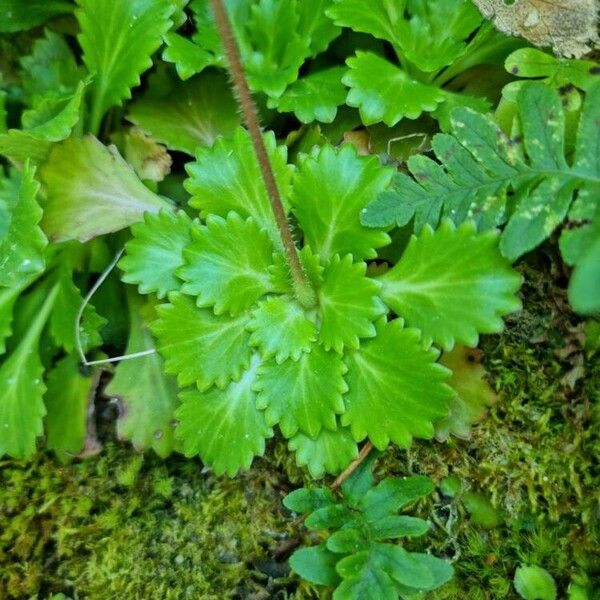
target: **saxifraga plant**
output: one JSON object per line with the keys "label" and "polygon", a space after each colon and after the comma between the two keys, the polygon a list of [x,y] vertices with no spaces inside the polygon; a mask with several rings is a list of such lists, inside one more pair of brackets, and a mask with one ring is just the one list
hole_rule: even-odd
{"label": "saxifraga plant", "polygon": [[[361,158],[351,146],[321,146],[301,159],[297,169],[286,163],[285,148],[277,147],[273,135],[262,137],[231,32],[224,37],[234,80],[249,130],[238,129],[231,140],[219,139],[211,149],[198,149],[196,161],[186,165],[191,207],[200,211],[200,218],[190,219],[184,211],[147,214],[143,223],[132,226],[133,237],[122,260],[123,280],[169,301],[157,306],[158,318],[151,326],[168,373],[176,375],[181,389],[176,432],[186,456],[198,455],[218,473],[234,474],[264,452],[265,442],[277,425],[299,460],[315,475],[338,471],[357,455],[357,443],[367,439],[381,451],[390,441],[407,448],[414,437],[432,438],[434,421],[447,414],[453,392],[446,382],[450,371],[436,362],[440,348],[451,349],[456,342],[475,346],[479,333],[498,332],[502,327],[502,316],[520,308],[515,295],[521,280],[499,252],[497,231],[479,234],[471,221],[457,226],[445,220],[436,231],[427,226],[409,243],[398,262],[390,266],[377,261],[377,250],[391,241],[386,232],[362,227],[359,218],[366,205],[388,186],[393,171],[380,165],[375,157]],[[226,17],[222,13],[219,28],[225,31]]]}

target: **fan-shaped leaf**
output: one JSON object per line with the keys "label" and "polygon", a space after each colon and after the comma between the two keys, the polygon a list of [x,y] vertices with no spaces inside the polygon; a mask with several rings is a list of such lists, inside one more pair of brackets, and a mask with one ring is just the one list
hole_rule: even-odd
{"label": "fan-shaped leaf", "polygon": [[417,329],[404,329],[400,319],[386,323],[380,320],[376,338],[363,342],[359,350],[348,352],[345,358],[348,369],[346,379],[349,389],[345,397],[346,411],[341,418],[342,424],[350,426],[354,437],[358,442],[368,436],[376,448],[384,449],[390,440],[403,447],[409,446],[413,436],[430,439],[434,432],[432,421],[446,414],[452,391],[444,382],[449,374],[445,368],[435,363],[438,354],[433,348],[426,349]]}
{"label": "fan-shaped leaf", "polygon": [[309,352],[305,352],[296,360],[289,359],[279,365],[273,361],[264,363],[260,368],[256,388],[259,393],[257,403],[258,408],[265,409],[265,418],[269,425],[278,424],[284,436],[288,438],[293,436],[298,430],[314,439],[324,427],[331,430],[336,430],[336,414],[340,414],[345,410],[342,395],[347,389],[343,376],[346,369],[341,357],[316,345]]}
{"label": "fan-shaped leaf", "polygon": [[248,343],[250,334],[245,329],[249,319],[249,315],[243,314],[234,318],[227,316],[215,316],[212,310],[198,308],[192,299],[176,292],[169,295],[170,304],[160,305],[156,308],[160,319],[152,324],[151,329],[158,339],[157,347],[165,359],[165,372],[177,375],[179,384],[184,386],[196,383],[201,392],[216,384],[219,388],[223,388],[232,380],[237,380],[249,364],[252,351]]}
{"label": "fan-shaped leaf", "polygon": [[456,341],[469,346],[476,346],[479,334],[499,332],[503,328],[502,316],[520,309],[520,302],[515,296],[521,281],[520,277],[498,251],[498,235],[493,231],[477,234],[475,225],[469,221],[456,228],[451,221],[444,221],[436,232],[427,225],[418,237],[413,237],[398,263],[379,278],[382,283],[381,297],[391,309],[406,319],[409,326],[418,327],[422,332],[426,342],[433,341],[449,351]]}
{"label": "fan-shaped leaf", "polygon": [[347,145],[337,150],[330,146],[317,147],[312,154],[301,158],[299,167],[294,179],[292,201],[293,211],[298,219],[307,243],[323,262],[328,260],[335,254],[352,254],[356,260],[376,257],[375,249],[390,242],[386,233],[366,230],[358,221],[362,209],[386,187],[390,180],[393,171],[381,167],[375,157],[366,158],[358,156],[354,147]]}
{"label": "fan-shaped leaf", "polygon": [[185,293],[197,296],[197,305],[201,307],[213,306],[215,314],[226,312],[237,314],[251,306],[259,298],[273,289],[269,269],[272,264],[273,247],[266,232],[260,230],[257,224],[250,218],[244,220],[236,212],[230,212],[226,219],[213,215],[207,217],[206,226],[192,229],[192,242],[184,251],[185,263],[177,273],[185,282],[181,290]]}
{"label": "fan-shaped leaf", "polygon": [[213,468],[217,475],[225,473],[233,477],[239,470],[249,468],[254,457],[263,455],[265,447],[265,439],[272,436],[272,430],[266,426],[262,412],[258,411],[255,405],[256,395],[253,389],[259,359],[255,356],[249,369],[245,371],[239,381],[230,383],[225,389],[221,390],[215,388],[203,393],[196,390],[182,392],[181,396],[182,403],[176,414],[179,420],[176,436],[182,440],[184,452],[188,457],[199,454],[203,461]]}

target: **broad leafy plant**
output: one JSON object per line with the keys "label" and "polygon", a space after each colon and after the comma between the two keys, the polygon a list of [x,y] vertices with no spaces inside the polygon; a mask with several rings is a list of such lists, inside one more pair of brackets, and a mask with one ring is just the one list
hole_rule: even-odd
{"label": "broad leafy plant", "polygon": [[337,497],[329,488],[303,488],[294,491],[284,499],[285,506],[298,513],[310,513],[303,523],[311,530],[329,530],[329,535],[321,544],[297,550],[290,558],[290,565],[295,572],[310,582],[336,588],[333,594],[334,600],[370,599],[385,600],[405,599],[421,597],[420,593],[438,588],[452,577],[453,569],[447,561],[426,553],[408,551],[392,540],[424,536],[429,529],[428,521],[397,512],[429,495],[435,489],[431,480],[423,476],[413,476],[402,478],[387,478],[375,485],[372,473],[372,460],[362,465],[341,487],[341,497]]}

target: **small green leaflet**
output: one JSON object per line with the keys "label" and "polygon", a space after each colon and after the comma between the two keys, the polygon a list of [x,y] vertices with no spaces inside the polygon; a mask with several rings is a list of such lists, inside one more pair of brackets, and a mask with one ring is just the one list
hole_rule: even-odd
{"label": "small green leaflet", "polygon": [[248,329],[252,332],[250,339],[250,344],[259,347],[262,358],[274,357],[276,363],[280,364],[290,357],[296,362],[301,356],[303,352],[310,352],[313,344],[316,339],[316,326],[303,309],[293,298],[285,296],[276,297],[270,296],[260,303],[252,313],[252,318],[248,325]]}
{"label": "small green leaflet", "polygon": [[358,456],[358,448],[349,429],[338,426],[335,431],[322,428],[315,440],[301,432],[296,433],[288,442],[288,448],[296,454],[296,464],[301,467],[306,466],[311,476],[316,479],[323,477],[325,473],[338,474],[345,468]]}
{"label": "small green leaflet", "polygon": [[261,230],[252,218],[245,220],[232,210],[226,219],[212,215],[207,218],[205,226],[199,226],[191,229],[192,242],[184,251],[185,264],[176,272],[185,282],[182,288],[184,293],[196,296],[197,305],[201,307],[212,307],[217,315],[227,312],[237,314],[247,309],[260,297],[273,289],[269,269],[272,264],[273,247],[266,232]]}
{"label": "small green leaflet", "polygon": [[379,231],[368,231],[359,223],[359,216],[366,205],[386,188],[392,176],[392,169],[382,169],[376,157],[359,157],[352,146],[346,145],[338,149],[328,146],[316,147],[312,153],[301,158],[298,170],[294,176],[291,201],[293,211],[304,233],[306,243],[324,262],[336,254],[352,254],[355,260],[376,257],[375,249],[389,243],[390,239],[386,233]]}
{"label": "small green leaflet", "polygon": [[260,359],[255,355],[250,366],[238,381],[230,383],[228,387],[222,390],[214,388],[203,393],[196,390],[185,391],[180,395],[182,403],[176,413],[179,423],[175,433],[182,441],[184,454],[188,456],[199,454],[203,461],[211,465],[217,475],[225,473],[232,477],[241,469],[248,469],[254,457],[264,455],[265,439],[272,436],[272,430],[265,424],[264,415],[256,407],[256,394],[253,390],[256,374]]}
{"label": "small green leaflet", "polygon": [[308,75],[292,83],[277,100],[269,99],[268,104],[269,108],[276,108],[280,112],[293,112],[302,123],[309,123],[316,121],[327,123],[333,122],[337,113],[337,107],[345,103],[346,95],[346,89],[342,83],[342,78],[347,69],[340,67],[332,67]]}
{"label": "small green leaflet", "polygon": [[107,3],[103,0],[78,0],[79,8],[75,11],[81,29],[77,39],[83,50],[83,60],[90,73],[95,74],[91,99],[90,129],[93,133],[98,134],[102,118],[108,108],[121,104],[123,100],[131,97],[130,89],[140,83],[140,75],[152,65],[151,55],[161,44],[163,35],[168,31],[172,24],[169,18],[176,7],[168,0],[117,0]]}
{"label": "small green leaflet", "polygon": [[0,19],[0,32],[4,33],[9,32],[9,33],[23,30],[27,30],[43,23],[50,18],[61,14],[73,12],[73,4],[65,0],[27,0],[27,3],[22,0],[0,0],[0,15],[2,15],[2,19]]}
{"label": "small green leaflet", "polygon": [[321,310],[321,326],[319,332],[319,340],[327,350],[332,348],[341,355],[345,346],[356,349],[360,346],[359,338],[369,338],[377,335],[373,322],[387,311],[378,295],[379,287],[376,281],[366,277],[366,262],[352,264],[352,255],[346,255],[342,259],[336,254],[325,268],[323,275],[323,282],[318,292],[319,302]]}
{"label": "small green leaflet", "polygon": [[40,186],[34,178],[35,168],[26,163],[23,173],[19,176],[14,170],[8,178],[3,178],[0,172],[0,285],[15,288],[21,288],[44,269],[45,265],[44,251],[47,244],[46,238],[38,224],[42,216],[42,211],[37,203],[36,197]]}
{"label": "small green leaflet", "polygon": [[402,447],[409,447],[413,436],[430,439],[434,434],[433,421],[447,414],[452,391],[445,383],[449,373],[445,368],[435,362],[438,353],[434,348],[425,349],[419,330],[404,328],[400,318],[387,323],[383,318],[378,323],[377,337],[362,343],[360,349],[346,353],[345,360],[348,370],[346,380],[349,390],[345,397],[346,411],[341,417],[342,424],[350,426],[355,440],[360,441],[368,437],[375,447],[382,450],[392,441]]}
{"label": "small green leaflet", "polygon": [[105,147],[93,135],[78,139],[73,138],[56,145],[47,161],[39,171],[47,192],[47,199],[42,220],[42,227],[50,239],[57,241],[72,239],[86,241],[96,236],[122,229],[143,219],[143,212],[157,212],[162,208],[170,208],[169,203],[146,188],[133,171],[113,147]]}
{"label": "small green leaflet", "polygon": [[178,75],[184,81],[201,72],[208,66],[213,65],[217,62],[212,54],[200,47],[192,41],[174,32],[169,32],[164,36],[164,40],[167,46],[163,53],[163,60],[175,64]]}
{"label": "small green leaflet", "polygon": [[[120,413],[117,423],[117,432],[120,439],[129,439],[137,450],[152,448],[160,457],[166,457],[174,448],[174,410],[178,404],[176,380],[169,375],[165,375],[163,361],[157,352],[148,355],[123,361],[117,367],[115,373],[105,390],[105,394],[120,399]],[[131,354],[155,349],[154,341],[146,325],[143,312],[153,312],[153,306],[144,307],[142,298],[127,288],[129,313],[130,332],[125,354]]]}
{"label": "small green leaflet", "polygon": [[7,454],[14,458],[26,458],[32,455],[36,448],[36,438],[43,433],[42,420],[46,412],[42,398],[46,388],[42,380],[43,369],[38,350],[41,333],[53,307],[58,289],[56,285],[46,295],[25,335],[19,340],[18,344],[0,366],[0,387],[3,391],[0,403],[0,456]]}
{"label": "small green leaflet", "polygon": [[249,365],[252,352],[249,342],[250,333],[245,330],[250,315],[242,314],[236,317],[214,315],[212,310],[198,308],[192,298],[174,292],[169,295],[170,303],[157,306],[159,320],[153,323],[151,329],[158,339],[157,347],[165,359],[165,372],[178,375],[178,381],[181,387],[196,383],[200,391],[206,390],[215,384],[223,390],[231,380],[237,380]]}
{"label": "small green leaflet", "polygon": [[346,368],[341,358],[332,352],[328,352],[316,345],[295,360],[287,360],[281,364],[270,361],[261,365],[255,389],[259,392],[257,403],[258,408],[265,411],[266,423],[271,426],[278,424],[284,436],[289,439],[299,431],[315,439],[323,427],[330,430],[336,430],[336,414],[344,413],[344,404],[342,394],[348,390],[343,376]]}
{"label": "small green leaflet", "polygon": [[132,228],[133,238],[126,245],[126,256],[118,263],[123,272],[122,281],[138,285],[140,293],[147,294],[155,292],[160,300],[170,292],[179,290],[183,282],[176,276],[176,270],[184,264],[183,251],[191,242],[192,221],[182,210],[176,213],[163,210],[157,214],[145,213],[143,222],[134,224]]}
{"label": "small green leaflet", "polygon": [[234,99],[225,76],[218,73],[206,72],[185,82],[169,81],[164,90],[153,92],[152,88],[138,100],[129,105],[127,119],[160,142],[164,143],[169,149],[182,151],[193,156],[198,146],[212,146],[219,136],[231,137],[240,123],[240,116]]}
{"label": "small green leaflet", "polygon": [[[224,217],[231,211],[235,211],[243,218],[252,217],[261,229],[266,229],[277,250],[281,245],[281,239],[272,212],[258,162],[254,152],[249,134],[245,129],[237,128],[231,140],[218,139],[212,148],[197,147],[196,161],[185,164],[189,177],[185,183],[185,188],[192,196],[189,205],[200,210],[203,217],[212,214]],[[289,197],[290,183],[293,167],[286,164],[287,152],[285,147],[277,145],[274,135],[270,132],[264,136],[268,154],[281,193],[284,199]]]}
{"label": "small green leaflet", "polygon": [[469,346],[476,346],[479,333],[497,333],[503,328],[502,316],[518,310],[522,305],[515,295],[521,283],[520,277],[498,251],[498,235],[494,230],[478,234],[473,222],[466,222],[456,229],[450,220],[445,220],[435,233],[429,226],[424,227],[419,236],[413,237],[398,263],[378,279],[382,284],[381,297],[392,310],[406,319],[408,326],[420,328],[426,343],[433,342],[447,350],[451,350],[456,341]]}
{"label": "small green leaflet", "polygon": [[348,105],[359,109],[362,121],[366,126],[382,121],[391,128],[403,118],[416,119],[424,112],[433,112],[445,98],[444,92],[435,86],[422,83],[410,77],[405,71],[379,56],[371,52],[357,51],[356,56],[348,59],[347,64],[350,69],[341,81],[350,88],[346,101]]}

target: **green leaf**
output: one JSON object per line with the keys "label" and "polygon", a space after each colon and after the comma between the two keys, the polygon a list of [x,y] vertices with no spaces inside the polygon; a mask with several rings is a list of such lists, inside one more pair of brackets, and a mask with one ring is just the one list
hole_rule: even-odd
{"label": "green leaf", "polygon": [[346,101],[348,105],[359,109],[362,121],[366,126],[383,121],[390,128],[403,118],[416,119],[424,112],[433,112],[444,99],[444,93],[437,87],[422,83],[410,77],[405,71],[372,52],[357,51],[355,57],[348,58],[346,62],[350,69],[341,81],[350,88]]}
{"label": "green leaf", "polygon": [[336,415],[344,412],[342,394],[348,391],[343,376],[346,367],[340,357],[315,345],[296,360],[288,359],[280,365],[272,361],[263,363],[260,368],[256,386],[258,392],[257,407],[265,412],[266,422],[271,426],[278,424],[284,436],[290,438],[299,431],[315,439],[323,427],[332,431],[336,429]]}
{"label": "green leaf", "polygon": [[[164,365],[160,356],[156,351],[149,355],[122,361],[118,364],[113,377],[105,389],[105,394],[120,399],[120,413],[117,422],[117,432],[120,439],[130,440],[137,450],[153,449],[159,456],[164,457],[170,454],[174,446],[174,430],[173,426],[174,410],[178,404],[176,380],[164,373]],[[142,315],[144,308],[141,298],[128,290],[129,319],[130,323],[129,336],[125,351],[126,355],[155,349],[155,343]]]}
{"label": "green leaf", "polygon": [[390,515],[377,520],[372,526],[372,532],[375,540],[380,540],[403,537],[414,537],[421,536],[427,533],[430,528],[428,523],[421,519],[403,515]]}
{"label": "green leaf", "polygon": [[[232,140],[218,139],[211,149],[198,147],[195,162],[186,164],[186,169],[190,177],[185,181],[185,188],[192,195],[190,206],[199,209],[203,218],[212,213],[225,218],[230,211],[234,211],[244,218],[252,217],[261,229],[266,229],[277,249],[281,246],[280,235],[275,222],[265,186],[249,133],[244,129],[238,128],[235,132]],[[287,152],[285,147],[276,145],[275,136],[270,132],[264,136],[270,162],[274,171],[280,193],[284,199],[289,197],[290,181],[293,167],[286,164]]]}
{"label": "green leaf", "polygon": [[0,288],[0,355],[5,353],[6,349],[5,341],[12,333],[13,310],[16,300],[17,300],[22,289],[15,287],[13,288]]}
{"label": "green leaf", "polygon": [[386,188],[393,172],[381,167],[376,157],[359,157],[353,146],[347,145],[337,150],[329,145],[315,148],[312,154],[301,158],[298,170],[294,178],[292,200],[293,211],[304,233],[305,241],[324,263],[336,254],[352,254],[355,260],[376,257],[375,249],[389,243],[390,237],[383,232],[366,230],[359,222],[360,213],[367,204]]}
{"label": "green leaf", "polygon": [[346,89],[342,83],[342,77],[347,70],[342,67],[333,67],[312,73],[292,83],[277,100],[269,100],[268,104],[269,108],[276,108],[280,112],[293,112],[302,123],[309,123],[316,121],[327,123],[333,122],[337,113],[337,107],[345,103]]}
{"label": "green leaf", "polygon": [[299,360],[303,353],[310,352],[313,343],[316,339],[316,327],[299,304],[289,297],[268,297],[253,311],[251,320],[247,326],[252,333],[249,344],[259,347],[261,356],[266,359],[273,357],[278,365],[290,357],[295,361]]}
{"label": "green leaf", "polygon": [[165,62],[174,63],[179,77],[184,81],[201,72],[207,67],[216,64],[214,56],[190,40],[174,32],[169,32],[164,36],[164,40],[167,46],[164,51],[162,57]]}
{"label": "green leaf", "polygon": [[194,390],[182,392],[180,396],[182,403],[176,413],[179,423],[176,432],[177,437],[182,440],[184,453],[187,457],[199,454],[202,460],[210,466],[217,475],[225,473],[232,477],[240,470],[249,468],[254,457],[264,455],[265,439],[272,436],[272,430],[265,424],[263,413],[255,409],[256,395],[253,390],[259,359],[255,356],[249,369],[243,373],[239,381],[230,383],[224,390],[214,388],[203,393]]}
{"label": "green leaf", "polygon": [[397,319],[388,323],[380,321],[378,325],[377,337],[362,343],[360,350],[347,353],[345,359],[348,369],[346,379],[349,389],[345,397],[346,411],[341,418],[342,424],[350,426],[355,440],[359,441],[368,436],[376,448],[383,450],[391,440],[402,447],[409,447],[413,436],[428,439],[432,437],[434,431],[432,421],[446,414],[452,391],[444,382],[449,372],[435,362],[438,353],[432,348],[426,349],[417,329],[404,329],[401,320]]}
{"label": "green leaf", "polygon": [[369,522],[375,526],[385,517],[396,512],[407,505],[432,493],[435,487],[430,479],[424,476],[413,476],[400,479],[396,478],[386,478],[375,487],[366,492],[359,506]]}
{"label": "green leaf", "polygon": [[[409,553],[409,557],[411,562],[410,569],[413,573],[418,570],[426,570],[429,574],[431,583],[425,585],[425,578],[421,576],[418,584],[409,587],[427,591],[436,589],[444,584],[452,578],[454,573],[451,564],[447,561],[431,555],[423,553]],[[397,573],[396,579],[399,580],[399,573]]]}
{"label": "green leaf", "polygon": [[114,148],[104,146],[93,135],[78,139],[69,139],[55,146],[48,160],[40,170],[41,178],[46,188],[47,198],[41,226],[52,241],[62,241],[68,239],[88,240],[99,235],[120,230],[142,219],[144,212],[157,212],[162,208],[169,208],[169,204],[146,188]]}
{"label": "green leaf", "polygon": [[140,293],[147,294],[155,292],[158,298],[163,298],[170,292],[179,290],[183,282],[176,276],[176,270],[184,264],[183,250],[188,247],[192,239],[191,233],[194,224],[184,211],[174,212],[163,210],[157,214],[147,213],[143,217],[145,222],[132,225],[133,238],[126,245],[126,255],[119,263],[119,267],[125,272],[121,278],[124,282],[138,285]]}
{"label": "green leaf", "polygon": [[176,272],[185,282],[181,290],[187,294],[197,296],[196,302],[199,307],[212,307],[217,315],[224,313],[238,314],[251,306],[262,296],[273,289],[269,269],[272,264],[273,247],[266,232],[260,230],[256,222],[251,218],[245,220],[234,212],[230,212],[226,219],[212,214],[206,219],[206,226],[196,227],[191,230],[192,242],[184,251],[185,264]]}
{"label": "green leaf", "polygon": [[306,527],[313,529],[324,529],[337,528],[341,527],[353,517],[352,512],[344,505],[340,503],[322,507],[314,511],[306,518],[305,523]]}
{"label": "green leaf", "polygon": [[519,566],[515,572],[514,581],[515,588],[519,595],[526,600],[554,600],[557,596],[556,585],[551,575],[543,568],[536,566]]}
{"label": "green leaf", "polygon": [[418,237],[413,236],[399,262],[379,278],[382,284],[381,297],[392,310],[406,319],[409,326],[417,327],[422,331],[425,343],[432,341],[449,351],[456,341],[469,346],[476,346],[479,333],[497,333],[503,328],[502,316],[518,310],[521,305],[515,294],[520,285],[521,278],[498,252],[498,235],[493,231],[477,234],[475,225],[469,221],[456,228],[450,220],[445,220],[435,232],[427,225]]}
{"label": "green leaf", "polygon": [[4,155],[16,163],[24,163],[29,160],[32,165],[38,165],[44,162],[47,158],[50,152],[52,146],[51,142],[43,140],[25,131],[18,129],[11,129],[4,133],[0,133],[0,155]]}
{"label": "green leaf", "polygon": [[[63,347],[68,353],[76,349],[76,333],[75,326],[77,317],[84,300],[80,291],[73,281],[73,272],[62,266],[58,280],[58,290],[54,307],[49,322],[49,329],[56,344]],[[81,347],[84,352],[92,348],[100,346],[103,342],[100,331],[107,322],[103,317],[99,316],[91,303],[87,303],[83,312],[79,332]]]}
{"label": "green leaf", "polygon": [[327,549],[335,553],[344,554],[357,552],[364,548],[368,543],[368,541],[362,533],[362,532],[357,529],[351,528],[345,528],[333,533],[327,540],[326,545]]}
{"label": "green leaf", "polygon": [[[396,588],[393,581],[387,572],[381,566],[378,552],[379,546],[375,546],[373,550],[353,554],[339,561],[336,568],[343,580],[333,594],[333,600],[360,600],[368,598],[383,600],[397,600]],[[403,552],[402,548],[397,550]]]}
{"label": "green leaf", "polygon": [[288,448],[296,454],[296,464],[301,467],[307,467],[311,477],[318,479],[326,473],[336,475],[349,465],[358,455],[358,449],[349,429],[338,426],[337,430],[333,431],[323,428],[315,439],[299,432],[289,440]]}
{"label": "green leaf", "polygon": [[251,6],[249,19],[244,23],[243,32],[238,42],[241,48],[248,84],[253,91],[261,91],[270,96],[279,97],[288,85],[297,79],[299,68],[309,54],[310,38],[300,35],[298,31],[299,17],[296,8],[296,0],[282,2],[275,0],[260,0]]}
{"label": "green leaf", "polygon": [[332,5],[332,0],[302,0],[301,2],[297,2],[296,7],[299,17],[299,21],[297,29],[301,37],[308,37],[310,40],[309,46],[310,56],[315,56],[327,49],[330,43],[340,35],[341,31],[339,27],[335,26],[326,14],[327,10]]}
{"label": "green leaf", "polygon": [[71,12],[73,10],[73,6],[71,2],[62,0],[27,0],[27,3],[22,0],[0,0],[0,15],[2,15],[2,19],[0,19],[0,33],[9,33],[23,30],[27,30],[43,23],[47,20],[58,15]]}
{"label": "green leaf", "polygon": [[579,259],[571,278],[568,292],[569,300],[575,311],[584,314],[594,314],[600,312],[600,227],[596,227],[596,238],[593,243]]}
{"label": "green leaf", "polygon": [[171,149],[185,152],[193,156],[198,146],[212,146],[219,136],[231,137],[241,122],[237,104],[230,90],[226,77],[219,73],[207,72],[186,82],[174,82],[161,93],[148,93],[130,105],[127,114],[127,119]]}
{"label": "green leaf", "polygon": [[152,331],[158,338],[157,348],[165,358],[165,372],[177,375],[181,387],[196,383],[200,391],[206,390],[215,384],[222,389],[232,380],[237,380],[249,366],[252,351],[248,343],[250,335],[245,328],[250,318],[246,313],[234,318],[227,316],[215,316],[212,310],[198,308],[191,298],[174,292],[169,295],[170,304],[158,305],[157,310],[160,319],[151,326]]}
{"label": "green leaf", "polygon": [[318,291],[319,304],[321,311],[321,325],[319,333],[319,341],[327,350],[332,348],[341,355],[345,346],[356,349],[360,346],[360,338],[371,338],[377,334],[373,322],[387,311],[378,296],[379,287],[377,282],[366,277],[366,262],[352,264],[352,255],[347,255],[340,259],[339,255],[335,255],[324,270],[322,287]]}
{"label": "green leaf", "polygon": [[35,40],[31,54],[23,57],[19,61],[22,67],[21,82],[23,89],[35,105],[38,98],[51,96],[59,97],[73,93],[80,81],[84,79],[84,70],[78,66],[73,53],[64,37],[50,29],[46,29],[43,37]]}
{"label": "green leaf", "polygon": [[171,26],[169,18],[176,7],[168,0],[115,0],[109,4],[102,0],[78,0],[79,5],[76,14],[80,26],[79,43],[83,51],[83,60],[90,73],[95,74],[91,99],[90,129],[94,133],[98,133],[102,117],[109,107],[121,105],[122,101],[131,97],[130,89],[140,84],[140,75],[152,65],[151,55],[160,47],[163,36]]}
{"label": "green leaf", "polygon": [[558,88],[571,84],[582,90],[588,91],[596,82],[597,78],[592,71],[597,65],[594,61],[586,60],[559,58],[535,48],[520,48],[509,55],[505,62],[505,68],[511,74],[519,77],[541,79],[547,84],[553,87]]}
{"label": "green leaf", "polygon": [[83,375],[80,370],[79,359],[76,354],[69,354],[59,361],[47,375],[47,389],[44,399],[47,414],[45,419],[46,439],[46,446],[57,453],[58,457],[64,460],[82,453],[87,455],[97,452],[100,448],[99,443],[91,433],[88,438],[88,422],[91,404],[93,409],[94,394],[98,384],[99,376],[97,372],[90,375]]}
{"label": "green leaf", "polygon": [[0,173],[0,286],[19,288],[42,271],[45,266],[44,251],[47,241],[38,224],[42,217],[42,212],[36,199],[40,186],[34,178],[35,169],[27,163],[20,177],[13,171],[10,178],[2,179]]}
{"label": "green leaf", "polygon": [[0,366],[0,387],[3,391],[0,401],[0,456],[7,454],[14,458],[28,458],[36,451],[36,439],[43,431],[42,420],[46,412],[42,397],[46,388],[42,380],[43,368],[38,351],[39,339],[54,303],[58,287],[54,287],[44,298],[27,331],[17,345]]}
{"label": "green leaf", "polygon": [[333,586],[337,585],[339,581],[339,577],[335,569],[339,557],[328,550],[324,545],[307,548],[303,548],[296,550],[289,560],[290,568],[301,577],[306,580],[316,584]]}
{"label": "green leaf", "polygon": [[335,499],[330,489],[326,487],[320,487],[318,488],[301,488],[293,491],[283,499],[283,503],[286,508],[297,513],[311,512],[319,508],[336,503]]}
{"label": "green leaf", "polygon": [[369,454],[351,475],[341,486],[345,502],[355,508],[359,506],[366,492],[374,486],[373,468],[378,452],[372,450]]}

